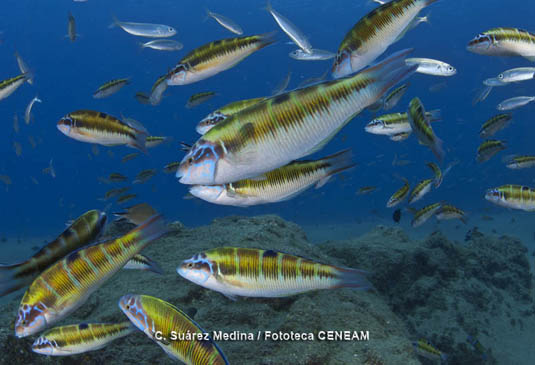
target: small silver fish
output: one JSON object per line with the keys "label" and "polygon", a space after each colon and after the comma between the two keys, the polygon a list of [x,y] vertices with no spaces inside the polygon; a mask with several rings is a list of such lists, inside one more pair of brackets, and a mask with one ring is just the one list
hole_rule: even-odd
{"label": "small silver fish", "polygon": [[497,109],[501,111],[510,110],[512,110],[526,105],[535,100],[535,97],[525,96],[518,96],[520,97],[515,97],[502,101],[499,105],[498,103]]}
{"label": "small silver fish", "polygon": [[235,22],[228,18],[222,15],[215,13],[212,12],[207,9],[206,8],[207,16],[208,17],[210,17],[217,21],[221,26],[233,33],[238,35],[242,35],[243,31],[241,27]]}
{"label": "small silver fish", "polygon": [[496,78],[489,78],[485,80],[484,79],[483,84],[487,86],[494,87],[506,86],[508,84],[506,83],[501,81],[500,79]]}
{"label": "small silver fish", "polygon": [[133,35],[138,36],[156,38],[164,38],[173,36],[177,33],[176,29],[170,26],[161,24],[142,23],[130,22],[120,22],[114,15],[113,19],[113,23],[108,27],[111,28],[118,26],[126,32]]}
{"label": "small silver fish", "polygon": [[162,51],[177,51],[182,49],[183,48],[183,44],[179,42],[174,40],[164,39],[155,39],[157,40],[152,40],[145,43],[140,43],[141,48],[149,48]]}
{"label": "small silver fish", "polygon": [[307,61],[328,60],[334,58],[336,54],[325,50],[315,49],[311,49],[309,54],[301,49],[297,49],[289,53],[289,56],[294,59],[303,61]]}
{"label": "small silver fish", "polygon": [[419,73],[436,76],[442,76],[446,77],[456,75],[457,71],[454,67],[444,62],[437,60],[426,58],[406,58],[406,64],[410,66],[415,65],[419,65],[415,72]]}
{"label": "small silver fish", "polygon": [[25,112],[25,116],[24,116],[26,125],[27,124],[29,124],[31,120],[31,111],[33,106],[35,102],[37,102],[41,103],[42,101],[36,95],[29,103],[26,108]]}
{"label": "small silver fish", "polygon": [[516,68],[504,71],[498,75],[497,79],[503,83],[519,82],[522,81],[531,80],[535,78],[535,67],[522,67],[520,68]]}
{"label": "small silver fish", "polygon": [[486,87],[479,91],[474,98],[472,102],[472,106],[474,106],[479,103],[485,100],[489,95],[493,88],[493,86],[486,86]]}
{"label": "small silver fish", "polygon": [[304,52],[308,53],[312,53],[312,47],[308,40],[302,32],[292,23],[286,18],[282,15],[273,9],[269,0],[268,1],[267,6],[267,10],[273,17],[279,26],[297,46],[301,48]]}

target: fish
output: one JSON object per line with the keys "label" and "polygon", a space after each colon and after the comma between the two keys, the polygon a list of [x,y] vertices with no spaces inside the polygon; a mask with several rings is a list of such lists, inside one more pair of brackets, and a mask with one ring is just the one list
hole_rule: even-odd
{"label": "fish", "polygon": [[111,173],[108,178],[110,182],[122,182],[127,180],[128,178],[125,176],[119,173]]}
{"label": "fish", "polygon": [[13,123],[13,128],[15,132],[15,133],[19,133],[20,130],[18,116],[17,114],[14,114]]}
{"label": "fish", "polygon": [[178,161],[174,162],[172,162],[164,166],[164,172],[167,173],[176,173],[177,170],[180,164],[180,162]]}
{"label": "fish", "polygon": [[444,89],[448,86],[447,82],[443,81],[445,82],[441,82],[431,85],[428,89],[429,91],[434,93],[437,92],[438,92]]}
{"label": "fish", "polygon": [[312,47],[310,43],[307,38],[300,29],[299,29],[288,19],[273,9],[270,0],[268,0],[267,3],[266,10],[271,14],[275,21],[287,36],[302,50],[306,53],[312,53]]}
{"label": "fish", "polygon": [[205,117],[197,124],[196,129],[197,133],[203,135],[207,132],[217,124],[223,121],[232,115],[253,105],[266,99],[267,98],[261,97],[259,98],[255,98],[243,100],[238,101],[230,103],[220,108],[209,114]]}
{"label": "fish", "polygon": [[358,189],[356,193],[358,195],[366,195],[372,193],[377,190],[377,187],[375,186],[363,186]]}
{"label": "fish", "polygon": [[62,118],[57,124],[57,128],[65,135],[78,141],[90,143],[94,143],[106,146],[126,145],[133,148],[136,148],[144,152],[146,151],[145,141],[148,134],[147,130],[140,124],[128,124],[110,115],[100,112],[89,110],[79,110],[68,114]]}
{"label": "fish", "polygon": [[287,89],[291,79],[292,74],[290,70],[285,77],[285,78],[280,81],[274,89],[273,88],[272,95],[274,96],[278,95],[282,93]]}
{"label": "fish", "polygon": [[243,31],[241,27],[235,22],[227,17],[210,11],[206,8],[207,17],[213,18],[216,22],[226,29],[233,33],[238,35],[242,35]]}
{"label": "fish", "polygon": [[75,41],[77,37],[76,28],[76,24],[74,16],[69,12],[68,15],[68,20],[67,35],[71,42],[73,42]]}
{"label": "fish", "polygon": [[401,211],[400,209],[396,209],[393,213],[392,217],[395,223],[399,223],[399,222],[401,219]]}
{"label": "fish", "polygon": [[136,100],[140,103],[145,105],[149,104],[149,95],[148,95],[143,92],[137,92],[135,95]]}
{"label": "fish", "polygon": [[111,342],[135,332],[137,329],[130,321],[119,323],[84,323],[68,325],[53,328],[45,332],[36,339],[32,345],[32,351],[39,354],[51,356],[62,356],[79,354],[100,349],[106,346]]}
{"label": "fish", "polygon": [[501,130],[507,127],[510,123],[512,119],[512,114],[508,113],[500,114],[494,116],[485,122],[482,126],[480,130],[479,134],[481,138],[485,138],[492,137],[496,133]]}
{"label": "fish", "polygon": [[504,82],[503,82],[499,79],[496,77],[492,78],[489,78],[484,80],[483,83],[484,85],[494,87],[498,87],[505,86],[508,84]]}
{"label": "fish", "polygon": [[404,95],[408,89],[409,84],[407,83],[401,85],[393,90],[386,96],[384,100],[383,109],[386,111],[391,109],[395,107]]}
{"label": "fish", "polygon": [[518,169],[531,168],[535,167],[535,156],[527,155],[523,155],[525,156],[514,156],[506,163],[506,167],[510,169]]}
{"label": "fish", "polygon": [[505,83],[521,82],[522,81],[531,80],[535,78],[535,67],[521,67],[519,68],[515,68],[507,70],[499,74],[497,78],[500,82]]}
{"label": "fish", "polygon": [[487,351],[483,345],[482,345],[478,339],[473,336],[469,335],[466,341],[471,345],[472,349],[480,355],[483,360],[487,360]]}
{"label": "fish", "polygon": [[168,73],[167,84],[170,86],[191,84],[208,78],[233,67],[250,55],[274,42],[273,34],[267,34],[241,37],[225,39],[211,42],[193,50],[180,60],[178,64]]}
{"label": "fish", "polygon": [[142,171],[138,173],[135,179],[132,183],[135,184],[140,184],[144,183],[154,176],[156,173],[156,169],[145,169],[147,170],[142,170]]}
{"label": "fish", "polygon": [[491,56],[518,56],[526,58],[530,61],[535,62],[535,34],[522,29],[501,27],[502,28],[494,28],[479,34],[468,43],[467,50],[477,54]]}
{"label": "fish", "polygon": [[[412,129],[409,120],[408,113],[393,113],[383,115],[376,118],[367,124],[364,128],[366,132],[374,134],[391,136],[398,135],[402,133],[412,134]],[[439,109],[426,112],[426,118],[430,123],[432,122],[441,121],[441,112]]]}
{"label": "fish", "polygon": [[74,251],[89,244],[98,238],[103,231],[107,218],[104,212],[97,210],[89,210],[75,220],[54,240],[42,248],[27,260],[16,264],[6,265],[0,265],[0,296],[3,296],[31,284],[40,273],[57,261]]}
{"label": "fish", "polygon": [[337,55],[334,53],[329,51],[318,49],[310,49],[310,52],[303,51],[302,49],[298,49],[289,53],[289,56],[294,59],[304,61],[315,61],[328,60],[333,58]]}
{"label": "fish", "polygon": [[28,136],[28,140],[33,149],[35,149],[37,146],[37,144],[34,137],[32,136]]}
{"label": "fish", "polygon": [[19,142],[15,141],[13,143],[14,150],[18,158],[19,157],[22,155],[22,146]]}
{"label": "fish", "polygon": [[187,280],[208,289],[219,292],[228,297],[233,298],[237,296],[274,298],[291,296],[315,290],[332,289],[346,287],[365,290],[372,286],[367,279],[367,272],[363,270],[340,267],[321,263],[297,256],[272,250],[265,250],[253,248],[225,247],[219,247],[199,253],[181,263],[177,269],[178,274]]}
{"label": "fish", "polygon": [[130,189],[130,187],[122,187],[120,188],[111,189],[105,193],[105,200],[118,196],[124,193]]}
{"label": "fish", "polygon": [[456,68],[444,62],[437,60],[426,58],[407,58],[405,62],[409,65],[417,65],[418,67],[415,72],[428,75],[449,77],[457,74]]}
{"label": "fish", "polygon": [[535,96],[517,96],[519,97],[515,97],[507,99],[498,104],[497,109],[497,110],[501,111],[517,109],[518,108],[526,105],[530,103],[535,100]]}
{"label": "fish", "polygon": [[418,97],[416,97],[410,101],[408,115],[412,131],[416,134],[420,143],[430,148],[437,159],[442,163],[445,153],[443,149],[443,141],[436,136],[426,116],[426,112],[422,103]]}
{"label": "fish", "polygon": [[437,213],[441,208],[442,207],[442,203],[440,202],[436,202],[438,203],[431,204],[424,207],[419,210],[415,211],[414,212],[414,217],[412,221],[411,222],[411,226],[415,228],[420,226],[424,224],[427,220]]}
{"label": "fish", "polygon": [[120,79],[115,79],[107,82],[100,86],[93,94],[93,98],[99,99],[108,97],[117,92],[125,86],[130,83],[129,78],[124,78]]}
{"label": "fish", "polygon": [[137,254],[124,265],[122,269],[147,271],[155,273],[161,275],[164,273],[158,263],[153,260],[145,255]]}
{"label": "fish", "polygon": [[412,50],[403,50],[391,56],[375,66],[349,78],[326,82],[275,96],[241,111],[211,129],[196,142],[183,159],[176,175],[181,183],[192,185],[217,185],[254,177],[320,150],[342,128],[366,107],[374,103],[391,87],[414,72],[414,67],[405,66],[404,57]]}
{"label": "fish", "polygon": [[245,207],[255,205],[285,201],[293,198],[313,185],[318,188],[324,185],[332,176],[355,166],[351,159],[351,150],[345,150],[318,160],[304,161],[295,161],[285,166],[266,173],[261,176],[251,179],[240,180],[235,182],[222,185],[194,185],[190,187],[189,194],[214,204]]}
{"label": "fish", "polygon": [[31,78],[31,74],[23,74],[4,80],[0,82],[0,100],[7,98],[9,96],[23,84],[29,79]]}
{"label": "fish", "polygon": [[486,140],[478,147],[476,160],[480,163],[486,162],[499,152],[507,148],[507,146],[505,142],[498,140]]}
{"label": "fish", "polygon": [[431,191],[431,188],[434,182],[434,179],[424,179],[417,184],[410,193],[408,201],[409,205],[420,200],[428,193]]}
{"label": "fish", "polygon": [[510,184],[508,184],[495,188],[488,189],[485,194],[485,199],[490,202],[500,206],[512,209],[524,210],[530,212],[535,210],[535,189],[525,186]]}
{"label": "fish", "polygon": [[443,204],[440,209],[436,212],[435,217],[439,220],[446,220],[457,219],[461,220],[464,224],[468,224],[465,218],[466,214],[465,212],[458,208],[452,205],[448,204]]}
{"label": "fish", "polygon": [[169,139],[168,137],[158,136],[148,136],[146,139],[146,147],[148,148],[152,148],[157,146],[165,142]]}
{"label": "fish", "polygon": [[111,28],[118,27],[128,33],[132,35],[153,38],[165,38],[174,36],[177,32],[176,29],[170,26],[161,24],[142,23],[130,22],[125,22],[119,21],[114,15],[113,19],[113,23],[108,27]]}
{"label": "fish", "polygon": [[371,64],[382,54],[386,51],[389,46],[404,36],[405,33],[410,29],[415,18],[421,10],[435,2],[437,0],[394,0],[380,6],[361,18],[345,36],[340,45],[332,68],[332,76],[335,78],[343,77],[356,72]]}
{"label": "fish", "polygon": [[446,363],[448,358],[447,354],[444,353],[439,350],[428,341],[424,339],[420,339],[417,341],[413,342],[413,347],[415,352],[419,355],[426,358],[436,362],[437,360],[441,363]]}
{"label": "fish", "polygon": [[439,166],[433,162],[429,162],[425,164],[432,170],[432,171],[435,177],[434,182],[434,187],[437,188],[442,184],[444,176]]}
{"label": "fish", "polygon": [[127,208],[122,212],[112,213],[119,218],[116,220],[125,220],[132,224],[139,225],[141,224],[149,218],[153,216],[157,213],[149,204],[145,203],[141,203]]}
{"label": "fish", "polygon": [[144,43],[140,43],[140,47],[143,49],[144,48],[150,48],[155,50],[166,51],[177,51],[182,49],[183,48],[183,44],[175,40],[165,39],[156,39]]}
{"label": "fish", "polygon": [[44,174],[49,174],[52,178],[56,178],[56,173],[55,169],[53,165],[53,160],[52,158],[49,162],[49,163],[48,167],[43,169],[42,172]]}
{"label": "fish", "polygon": [[408,195],[409,194],[410,186],[408,180],[404,178],[400,178],[404,183],[404,185],[397,190],[389,199],[387,202],[386,207],[391,208],[396,206],[403,202]]}
{"label": "fish", "polygon": [[133,159],[139,156],[139,153],[136,152],[125,155],[121,160],[121,162],[124,163]]}
{"label": "fish", "polygon": [[[185,313],[173,305],[158,298],[145,295],[126,294],[120,298],[118,306],[135,326],[162,348],[173,360],[178,360],[189,365],[205,364],[216,365],[229,365],[228,361],[222,351],[209,334]],[[188,332],[192,336],[185,336]]]}
{"label": "fish", "polygon": [[166,232],[166,228],[160,215],[156,215],[143,224],[137,227],[122,237],[83,248],[70,254],[52,265],[39,275],[29,287],[21,301],[15,325],[15,336],[19,338],[35,334],[58,322],[80,307],[89,297],[93,293],[126,264],[133,257],[152,242],[160,237]]}
{"label": "fish", "polygon": [[26,81],[31,85],[33,85],[33,73],[31,70],[24,61],[20,55],[16,50],[14,54],[15,55],[19,69],[21,73],[22,74],[26,74],[31,76]]}
{"label": "fish", "polygon": [[153,106],[159,105],[163,97],[163,94],[166,90],[168,86],[167,81],[167,75],[161,75],[153,85],[151,91],[150,95],[148,98],[148,103]]}
{"label": "fish", "polygon": [[477,93],[472,102],[472,106],[474,106],[479,103],[485,100],[489,95],[493,88],[493,86],[486,86]]}
{"label": "fish", "polygon": [[118,198],[117,201],[118,204],[121,204],[131,200],[137,197],[137,194],[126,194],[128,195],[123,195]]}
{"label": "fish", "polygon": [[187,108],[189,109],[197,106],[209,100],[214,97],[217,93],[210,91],[206,92],[202,92],[191,95],[187,102],[186,107]]}

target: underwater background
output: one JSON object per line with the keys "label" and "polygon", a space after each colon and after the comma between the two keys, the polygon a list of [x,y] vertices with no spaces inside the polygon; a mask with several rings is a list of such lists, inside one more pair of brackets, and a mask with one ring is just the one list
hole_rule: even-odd
{"label": "underwater background", "polygon": [[[533,122],[534,104],[513,111],[513,124],[499,133],[499,139],[507,141],[507,149],[482,165],[475,161],[481,124],[497,113],[496,106],[501,100],[520,95],[535,96],[535,84],[531,81],[494,89],[484,102],[472,106],[472,100],[482,87],[481,81],[510,68],[534,65],[523,58],[502,58],[481,56],[466,51],[467,42],[480,32],[495,27],[515,27],[534,30],[535,2],[515,0],[442,0],[423,10],[420,16],[430,13],[428,23],[421,24],[391,46],[379,59],[400,49],[414,48],[413,56],[437,59],[455,66],[457,75],[445,78],[416,74],[411,77],[408,92],[391,112],[405,112],[412,97],[419,97],[428,110],[441,109],[442,121],[433,124],[434,131],[444,142],[446,157],[442,167],[455,163],[440,188],[430,193],[423,202],[446,201],[467,212],[468,225],[455,221],[437,222],[434,218],[418,229],[410,226],[411,213],[403,209],[400,223],[392,221],[393,209],[385,208],[386,201],[403,183],[395,176],[403,176],[413,183],[432,175],[425,162],[435,161],[433,154],[413,138],[398,143],[364,131],[364,127],[375,115],[366,109],[344,128],[325,148],[310,157],[316,159],[347,148],[352,150],[356,167],[335,177],[320,189],[311,189],[289,201],[246,208],[214,205],[188,196],[187,186],[179,184],[175,176],[163,172],[163,166],[184,156],[178,142],[194,143],[199,137],[195,130],[197,122],[214,110],[232,101],[271,95],[278,84],[291,72],[289,91],[306,79],[319,76],[332,67],[332,61],[302,62],[287,56],[295,47],[279,29],[265,8],[265,1],[174,1],[170,0],[122,1],[90,0],[86,2],[3,0],[0,6],[0,73],[4,80],[20,73],[13,53],[18,52],[35,73],[34,86],[25,84],[10,97],[0,101],[3,131],[0,135],[0,175],[10,176],[11,185],[0,184],[0,262],[12,262],[28,257],[34,247],[49,241],[64,229],[64,224],[90,209],[100,209],[111,213],[138,202],[147,202],[171,221],[181,221],[187,228],[209,224],[214,219],[237,215],[250,217],[271,214],[302,226],[309,242],[350,239],[373,230],[379,225],[400,227],[409,238],[420,239],[439,229],[449,241],[462,240],[475,227],[482,233],[515,236],[531,252],[535,247],[535,229],[532,213],[498,207],[483,199],[487,188],[508,184],[535,186],[535,169],[512,170],[505,168],[502,157],[513,154],[532,154],[534,148]],[[255,53],[230,70],[191,85],[169,87],[159,106],[142,105],[133,97],[137,91],[149,91],[156,78],[169,70],[189,51],[207,42],[234,36],[211,19],[205,21],[205,8],[227,15],[241,25],[246,36],[277,30],[276,43]],[[120,159],[135,150],[125,147],[97,147],[68,138],[58,131],[56,124],[61,117],[77,109],[98,110],[118,117],[124,115],[140,121],[152,135],[172,137],[170,141],[124,164]],[[293,21],[308,37],[314,47],[335,52],[344,35],[356,21],[378,5],[370,1],[273,0],[273,7]],[[178,29],[174,38],[185,45],[179,52],[161,52],[139,47],[147,39],[132,36],[116,28],[108,29],[114,15],[120,20],[167,24]],[[101,180],[114,171],[128,176],[130,181],[142,170],[156,168],[158,173],[144,184],[132,185],[131,193],[138,194],[136,199],[122,205],[101,198],[112,188],[130,186],[129,182],[106,184]],[[130,84],[109,98],[95,100],[91,94],[107,80],[130,77]],[[204,91],[215,91],[217,96],[194,108],[185,108],[189,96]],[[33,107],[34,122],[24,124],[24,109],[36,94],[43,102]],[[74,43],[66,38],[68,12],[75,17],[78,37]],[[377,190],[361,196],[356,192],[363,186],[374,186]],[[56,177],[43,173],[52,159]],[[15,114],[19,120],[20,131],[16,132],[12,127]],[[14,150],[14,141],[21,145],[20,157]],[[232,245],[233,236],[224,239]],[[29,137],[38,142],[33,147]]]}

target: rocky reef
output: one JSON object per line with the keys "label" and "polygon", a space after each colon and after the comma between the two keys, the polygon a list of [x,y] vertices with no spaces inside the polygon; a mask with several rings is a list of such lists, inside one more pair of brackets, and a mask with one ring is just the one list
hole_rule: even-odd
{"label": "rocky reef", "polygon": [[[415,356],[411,341],[424,336],[449,355],[449,363],[464,364],[482,363],[483,359],[466,344],[467,335],[476,336],[488,350],[487,363],[522,363],[518,354],[531,351],[530,340],[535,324],[531,276],[525,248],[518,240],[508,237],[490,237],[474,231],[464,243],[451,242],[441,233],[434,233],[423,241],[410,241],[402,230],[380,226],[367,235],[347,241],[331,241],[316,245],[310,244],[301,228],[276,216],[269,215],[257,217],[228,217],[215,220],[210,225],[189,229],[178,222],[170,224],[171,231],[142,252],[159,263],[165,275],[132,270],[122,270],[89,298],[88,302],[60,324],[88,322],[117,322],[127,320],[117,306],[119,298],[127,293],[152,295],[172,303],[186,312],[208,331],[255,333],[259,331],[316,333],[327,330],[369,331],[369,341],[218,341],[231,364],[262,365],[291,363],[304,365],[327,364],[418,364],[429,361]],[[220,294],[195,285],[181,278],[175,271],[180,262],[198,252],[223,245],[279,250],[331,264],[369,270],[374,289],[367,291],[344,289],[320,291],[279,299],[263,299],[243,298],[233,302]],[[0,329],[1,364],[23,363],[28,364],[100,364],[104,363],[129,364],[175,363],[154,343],[142,333],[135,333],[112,343],[104,349],[70,357],[48,357],[32,353],[30,347],[34,339],[18,339],[13,336],[13,325],[21,294],[0,309],[3,325]],[[113,223],[106,234],[111,237],[126,232],[132,225]]]}

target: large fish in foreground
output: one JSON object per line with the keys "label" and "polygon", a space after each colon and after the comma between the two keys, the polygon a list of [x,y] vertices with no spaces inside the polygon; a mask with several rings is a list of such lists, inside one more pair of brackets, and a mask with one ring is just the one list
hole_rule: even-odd
{"label": "large fish in foreground", "polygon": [[259,35],[225,39],[212,42],[195,49],[182,58],[179,62],[167,75],[167,84],[171,86],[174,85],[184,85],[194,83],[212,76],[231,68],[253,53],[273,43],[272,33]]}
{"label": "large fish in foreground", "polygon": [[403,37],[406,32],[411,29],[418,13],[423,9],[437,0],[394,0],[378,7],[359,20],[346,35],[339,47],[332,70],[332,74],[334,78],[340,78],[358,71],[372,63],[376,59],[392,44]]}
{"label": "large fish in foreground", "polygon": [[406,66],[404,59],[412,50],[404,50],[393,55],[375,66],[349,78],[325,82],[279,95],[258,103],[233,115],[229,118],[213,127],[194,144],[182,161],[177,172],[180,182],[186,184],[206,185],[223,184],[257,176],[285,165],[293,161],[318,151],[361,111],[374,103],[391,87],[414,72],[416,66]]}
{"label": "large fish in foreground", "polygon": [[358,269],[344,268],[320,263],[301,257],[276,251],[251,248],[224,247],[207,250],[195,255],[191,258],[183,261],[177,269],[178,274],[196,284],[221,293],[226,296],[231,298],[235,296],[256,297],[284,297],[315,290],[347,287],[361,289],[369,289],[371,285],[366,278],[367,272]]}
{"label": "large fish in foreground", "polygon": [[173,359],[179,360],[188,365],[228,365],[228,361],[220,348],[213,340],[210,335],[186,314],[173,305],[155,297],[143,295],[126,294],[119,300],[119,307],[135,326],[155,342]]}
{"label": "large fish in foreground", "polygon": [[74,252],[52,265],[34,280],[26,292],[20,304],[15,325],[15,336],[20,337],[25,337],[39,332],[63,319],[82,305],[89,297],[95,291],[116,273],[131,259],[149,244],[164,234],[166,229],[161,216],[156,215],[125,235],[119,238],[87,247]]}
{"label": "large fish in foreground", "polygon": [[535,34],[518,28],[493,28],[478,35],[468,43],[467,49],[472,52],[477,54],[493,56],[521,56],[535,63]]}
{"label": "large fish in foreground", "polygon": [[256,178],[242,180],[232,183],[221,185],[195,185],[190,188],[190,194],[206,201],[216,204],[246,207],[254,205],[279,202],[293,198],[315,184],[317,188],[323,186],[333,175],[355,166],[351,159],[351,153],[348,149],[330,156],[314,161],[296,161],[275,170],[266,173]]}
{"label": "large fish in foreground", "polygon": [[510,184],[487,190],[485,197],[486,200],[503,207],[528,211],[535,211],[535,189],[525,186]]}
{"label": "large fish in foreground", "polygon": [[147,150],[145,144],[148,133],[144,127],[132,120],[128,123],[122,121],[110,115],[100,112],[88,110],[80,110],[68,114],[61,119],[57,124],[57,128],[65,135],[78,141],[99,144],[106,146],[126,145],[143,151]]}
{"label": "large fish in foreground", "polygon": [[41,272],[54,263],[68,254],[94,241],[101,234],[106,222],[106,213],[96,210],[92,210],[85,213],[74,221],[66,230],[53,241],[48,244],[37,252],[28,260],[17,264],[0,266],[0,297],[25,286],[30,284]]}

